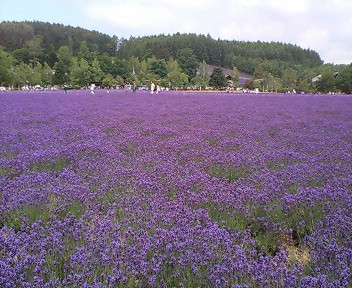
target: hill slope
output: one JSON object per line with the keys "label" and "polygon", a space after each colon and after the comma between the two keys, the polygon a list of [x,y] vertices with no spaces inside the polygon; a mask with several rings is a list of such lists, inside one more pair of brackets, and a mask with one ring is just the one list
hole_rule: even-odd
{"label": "hill slope", "polygon": [[146,58],[150,55],[154,55],[158,58],[162,58],[167,59],[171,57],[178,59],[186,55],[189,57],[193,56],[199,61],[204,61],[210,64],[225,67],[236,67],[240,70],[247,73],[253,74],[257,65],[261,64],[265,70],[269,71],[274,75],[280,76],[280,71],[286,68],[296,65],[300,65],[304,67],[316,67],[324,64],[317,52],[309,49],[303,49],[296,45],[273,42],[269,43],[260,41],[254,42],[216,40],[208,36],[192,34],[177,34],[171,35],[164,35],[134,38],[132,37],[128,40],[123,40],[119,48],[118,56],[127,59],[134,56],[140,59]]}
{"label": "hill slope", "polygon": [[[78,52],[79,48],[82,41],[86,41],[89,50],[101,54],[106,53],[110,55],[113,55],[115,51],[115,42],[114,37],[94,31],[92,31],[77,27],[77,28],[60,24],[53,24],[41,22],[31,22],[25,21],[23,22],[4,22],[0,23],[0,44],[5,50],[9,52],[33,45],[37,46],[37,50],[41,50],[42,54],[49,55],[57,52],[60,47],[65,45],[70,47],[75,56]],[[51,62],[50,59],[42,59],[49,62]]]}
{"label": "hill slope", "polygon": [[[167,59],[172,58],[176,59],[193,57],[199,62],[203,60],[209,64],[225,67],[235,67],[246,73],[253,74],[257,65],[262,65],[264,69],[279,77],[282,70],[295,65],[300,65],[304,67],[317,67],[323,63],[317,52],[294,45],[275,42],[253,42],[218,40],[212,39],[210,35],[182,34],[178,33],[173,35],[148,36],[121,40],[117,56],[124,59],[128,59],[133,56],[141,60],[153,55],[160,59]],[[101,54],[115,55],[117,38],[94,31],[57,24],[23,21],[25,22],[0,22],[0,45],[7,51],[12,51],[33,45],[37,46],[44,56],[40,60],[46,61],[51,65],[54,61],[49,55],[55,54],[61,46],[68,46],[72,49],[73,55],[77,54],[82,41],[86,42],[89,50]]]}
{"label": "hill slope", "polygon": [[[69,81],[78,87],[90,82],[99,82],[106,78],[107,86],[112,86],[116,82],[122,83],[130,81],[134,78],[137,82],[145,83],[151,79],[162,79],[167,83],[175,82],[184,83],[193,83],[208,82],[207,77],[201,76],[200,67],[204,64],[223,67],[227,69],[239,71],[240,85],[253,78],[262,80],[261,88],[273,91],[288,91],[292,90],[313,91],[317,85],[311,83],[311,79],[315,76],[323,73],[324,65],[318,53],[309,49],[304,49],[296,45],[274,42],[258,42],[233,41],[214,39],[209,35],[186,34],[160,35],[124,39],[81,28],[49,23],[23,21],[25,22],[0,22],[0,51],[3,55],[1,66],[5,72],[0,74],[0,83],[16,86],[20,86],[28,82],[61,85]],[[330,88],[336,83],[332,82],[328,88],[324,87],[323,91],[334,91]],[[172,74],[169,69],[174,69]],[[48,75],[53,71],[54,75]],[[245,77],[240,73],[246,73]],[[327,75],[333,74],[328,71]]]}

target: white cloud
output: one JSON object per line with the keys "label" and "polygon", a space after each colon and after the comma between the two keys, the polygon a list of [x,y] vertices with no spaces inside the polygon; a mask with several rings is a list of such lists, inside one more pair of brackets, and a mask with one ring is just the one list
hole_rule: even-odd
{"label": "white cloud", "polygon": [[[87,15],[95,21],[100,21],[106,23],[109,25],[114,25],[118,28],[125,30],[128,29],[131,31],[130,35],[137,36],[146,35],[150,34],[161,33],[173,27],[170,23],[170,19],[174,19],[175,14],[174,14],[173,9],[169,9],[169,6],[161,5],[159,1],[144,3],[148,1],[113,1],[117,3],[106,4],[105,2],[98,2],[85,8]],[[135,33],[139,35],[132,35]]]}
{"label": "white cloud", "polygon": [[269,7],[277,13],[285,13],[290,14],[303,13],[307,12],[308,7],[307,2],[306,0],[285,1],[279,0],[269,0],[267,1],[263,1],[262,3],[267,6]]}

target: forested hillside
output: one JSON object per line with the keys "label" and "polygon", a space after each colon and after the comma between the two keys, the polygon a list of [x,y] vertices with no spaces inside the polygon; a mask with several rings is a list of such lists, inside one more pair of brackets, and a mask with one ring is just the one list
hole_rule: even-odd
{"label": "forested hillside", "polygon": [[194,56],[199,61],[205,61],[209,64],[224,67],[231,67],[235,66],[241,71],[252,74],[255,72],[256,65],[261,64],[267,70],[279,77],[282,72],[283,68],[291,67],[295,65],[301,65],[305,67],[314,67],[324,64],[317,52],[308,49],[303,49],[295,45],[279,43],[252,42],[215,40],[209,36],[190,34],[178,34],[165,36],[164,35],[136,38],[131,37],[128,41],[123,41],[119,48],[118,55],[127,59],[132,56],[142,59],[152,55],[161,58],[167,59],[171,57],[176,59],[185,55],[190,56]]}
{"label": "forested hillside", "polygon": [[[151,81],[158,81],[161,85],[175,87],[195,85],[206,86],[211,82],[208,65],[218,66],[232,70],[232,79],[236,88],[239,72],[251,74],[254,80],[247,83],[248,88],[258,87],[262,90],[283,92],[293,90],[310,92],[351,91],[352,83],[348,82],[351,67],[344,65],[324,65],[317,52],[294,45],[274,42],[254,42],[215,40],[210,35],[184,34],[149,36],[125,39],[79,28],[57,24],[24,21],[26,22],[0,22],[0,85],[20,87],[26,84],[53,85],[70,84],[74,87],[82,87],[92,82],[99,82],[106,86],[122,85],[127,82],[133,81],[138,84],[147,84]],[[319,74],[318,81],[311,82]]]}
{"label": "forested hillside", "polygon": [[[37,60],[41,61],[42,63],[46,61],[49,65],[54,65],[56,60],[55,56],[61,46],[68,46],[72,51],[73,55],[77,55],[82,41],[86,41],[88,49],[99,54],[107,53],[114,56],[115,46],[114,38],[104,34],[95,31],[91,31],[81,28],[76,28],[69,26],[65,26],[61,24],[53,24],[41,22],[25,22],[2,22],[0,25],[0,44],[7,52],[15,52],[15,56],[24,58],[20,60],[26,60],[32,56],[35,56]],[[36,55],[27,55],[33,53]]]}

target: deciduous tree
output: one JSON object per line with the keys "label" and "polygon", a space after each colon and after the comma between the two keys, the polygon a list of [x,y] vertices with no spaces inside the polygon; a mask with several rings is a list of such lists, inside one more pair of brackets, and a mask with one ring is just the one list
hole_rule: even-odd
{"label": "deciduous tree", "polygon": [[9,85],[12,81],[14,74],[13,76],[12,65],[14,64],[15,60],[9,53],[5,52],[1,46],[0,47],[0,85]]}
{"label": "deciduous tree", "polygon": [[345,68],[345,69],[341,71],[337,77],[337,87],[343,92],[347,94],[352,94],[352,63]]}

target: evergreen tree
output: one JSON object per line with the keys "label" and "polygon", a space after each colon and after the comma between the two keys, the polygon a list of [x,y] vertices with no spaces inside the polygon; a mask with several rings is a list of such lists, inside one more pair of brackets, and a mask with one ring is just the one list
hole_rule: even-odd
{"label": "evergreen tree", "polygon": [[113,65],[114,67],[112,75],[115,77],[118,75],[122,77],[124,79],[128,79],[131,75],[131,69],[130,69],[128,61],[124,59],[121,59],[115,58]]}
{"label": "evergreen tree", "polygon": [[209,85],[218,88],[227,86],[227,81],[224,74],[223,73],[221,67],[215,67],[213,71],[210,76]]}
{"label": "evergreen tree", "polygon": [[183,72],[188,75],[189,79],[190,79],[196,76],[196,73],[198,68],[199,62],[195,55],[193,53],[192,49],[188,48],[184,48],[179,51],[178,54],[177,60]]}
{"label": "evergreen tree", "polygon": [[167,65],[164,59],[158,59],[160,60],[155,60],[150,63],[150,72],[154,74],[159,76],[160,78],[164,78],[167,74]]}
{"label": "evergreen tree", "polygon": [[80,47],[78,53],[78,57],[81,58],[85,59],[89,63],[93,62],[96,57],[97,57],[97,53],[95,52],[91,52],[89,49],[86,41],[82,41],[80,45]]}

